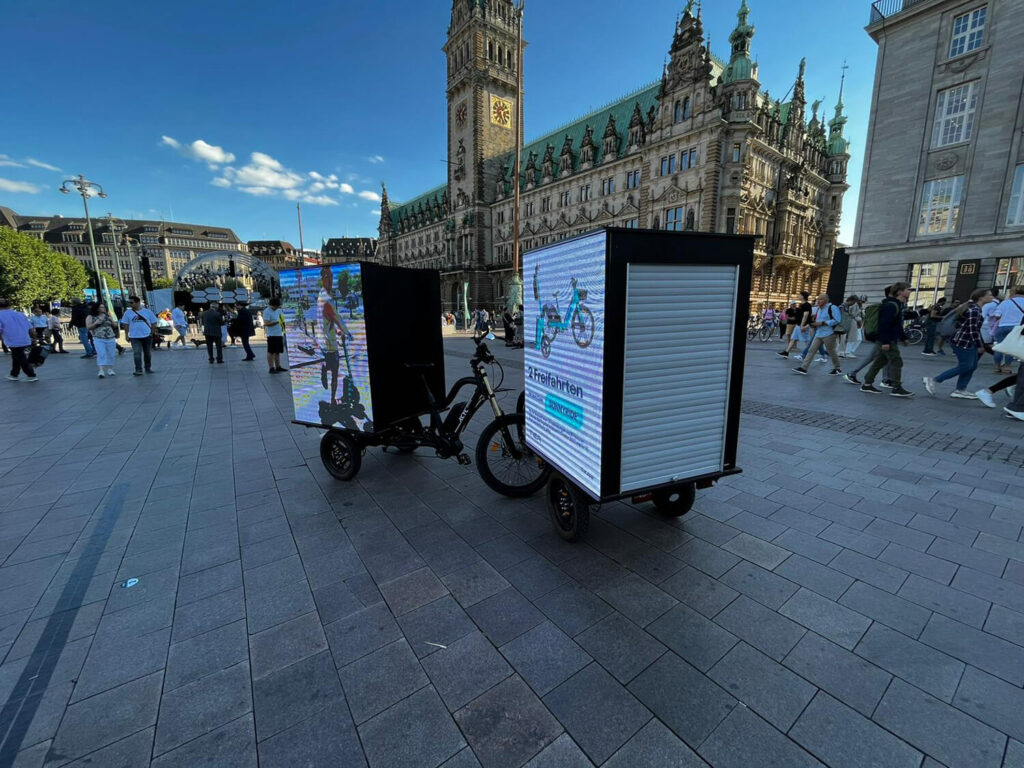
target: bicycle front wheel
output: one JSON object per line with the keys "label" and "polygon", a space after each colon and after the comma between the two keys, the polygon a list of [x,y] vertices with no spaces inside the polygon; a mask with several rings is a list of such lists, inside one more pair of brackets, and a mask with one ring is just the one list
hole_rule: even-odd
{"label": "bicycle front wheel", "polygon": [[572,321],[572,331],[573,337],[577,345],[582,348],[588,347],[593,340],[595,331],[595,326],[592,312],[586,307],[581,305],[574,314]]}
{"label": "bicycle front wheel", "polygon": [[545,485],[550,474],[549,466],[527,446],[523,437],[525,418],[523,414],[514,413],[500,416],[487,425],[482,432],[476,448],[476,464],[481,477],[490,488],[503,495],[515,498],[531,496]]}
{"label": "bicycle front wheel", "polygon": [[912,328],[907,331],[907,339],[910,345],[914,345],[919,344],[923,340],[924,336],[923,332],[917,328]]}
{"label": "bicycle front wheel", "polygon": [[763,326],[759,333],[759,338],[761,342],[766,342],[770,341],[772,337],[774,332],[774,328],[770,326]]}

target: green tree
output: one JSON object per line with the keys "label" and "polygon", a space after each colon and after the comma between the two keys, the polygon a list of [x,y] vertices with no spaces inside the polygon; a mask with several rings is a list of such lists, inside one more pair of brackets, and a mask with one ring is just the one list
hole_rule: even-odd
{"label": "green tree", "polygon": [[108,289],[113,290],[117,290],[121,288],[120,282],[113,276],[101,270],[100,274],[105,281]]}
{"label": "green tree", "polygon": [[166,289],[174,287],[174,280],[170,278],[155,278],[153,282],[154,289]]}
{"label": "green tree", "polygon": [[63,275],[64,280],[61,286],[55,286],[50,300],[59,299],[63,301],[67,301],[73,298],[80,298],[88,284],[88,274],[81,263],[69,255],[51,250],[49,271],[56,276]]}
{"label": "green tree", "polygon": [[34,301],[46,299],[51,292],[54,283],[62,287],[67,283],[62,270],[59,275],[50,268],[52,251],[36,238],[5,227],[0,227],[0,295],[8,298],[15,307],[29,307]]}

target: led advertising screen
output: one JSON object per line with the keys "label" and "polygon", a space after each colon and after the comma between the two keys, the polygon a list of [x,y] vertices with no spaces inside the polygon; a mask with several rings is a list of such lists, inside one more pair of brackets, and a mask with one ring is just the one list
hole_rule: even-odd
{"label": "led advertising screen", "polygon": [[373,420],[361,271],[359,263],[280,271],[280,278],[292,391],[296,421],[368,432],[373,430]]}
{"label": "led advertising screen", "polygon": [[605,318],[606,233],[600,232],[535,250],[524,255],[525,359],[527,443],[594,498],[600,498],[601,478],[603,371]]}

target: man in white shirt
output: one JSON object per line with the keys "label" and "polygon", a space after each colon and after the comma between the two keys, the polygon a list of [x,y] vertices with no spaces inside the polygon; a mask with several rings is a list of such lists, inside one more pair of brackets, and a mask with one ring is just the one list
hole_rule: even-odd
{"label": "man in white shirt", "polygon": [[120,319],[120,325],[124,328],[132,346],[135,369],[133,375],[138,376],[143,375],[143,366],[147,374],[153,373],[151,366],[152,337],[158,320],[154,313],[147,308],[142,307],[140,298],[136,296],[129,297],[130,307]]}
{"label": "man in white shirt", "polygon": [[267,357],[270,375],[285,371],[280,365],[280,356],[284,349],[284,312],[280,308],[280,298],[274,297],[269,300],[269,308],[262,313],[267,341]]}
{"label": "man in white shirt", "polygon": [[182,305],[178,304],[172,311],[171,316],[172,324],[178,336],[169,346],[170,350],[180,341],[182,349],[186,347],[187,343],[186,337],[188,324]]}

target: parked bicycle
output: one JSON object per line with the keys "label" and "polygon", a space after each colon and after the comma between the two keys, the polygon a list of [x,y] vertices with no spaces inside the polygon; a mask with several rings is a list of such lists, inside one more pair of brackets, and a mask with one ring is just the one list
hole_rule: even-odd
{"label": "parked bicycle", "polygon": [[[420,376],[427,393],[428,410],[377,431],[369,432],[330,428],[320,441],[321,459],[330,474],[339,480],[350,481],[358,474],[365,448],[375,446],[410,453],[422,447],[433,448],[437,457],[445,459],[455,457],[463,466],[472,464],[461,437],[476,413],[485,403],[490,405],[494,418],[482,431],[476,445],[475,456],[477,469],[485,483],[496,492],[512,497],[530,496],[545,485],[550,473],[548,465],[529,449],[525,441],[525,417],[522,412],[504,414],[488,375],[487,366],[496,366],[504,377],[500,364],[482,339],[474,339],[476,351],[469,364],[474,375],[457,380],[442,402],[436,401],[424,375]],[[475,390],[468,401],[454,401],[466,386]],[[429,370],[434,365],[409,362],[406,367],[413,370]],[[493,333],[483,338],[494,340]],[[428,417],[425,425],[422,416]]]}

